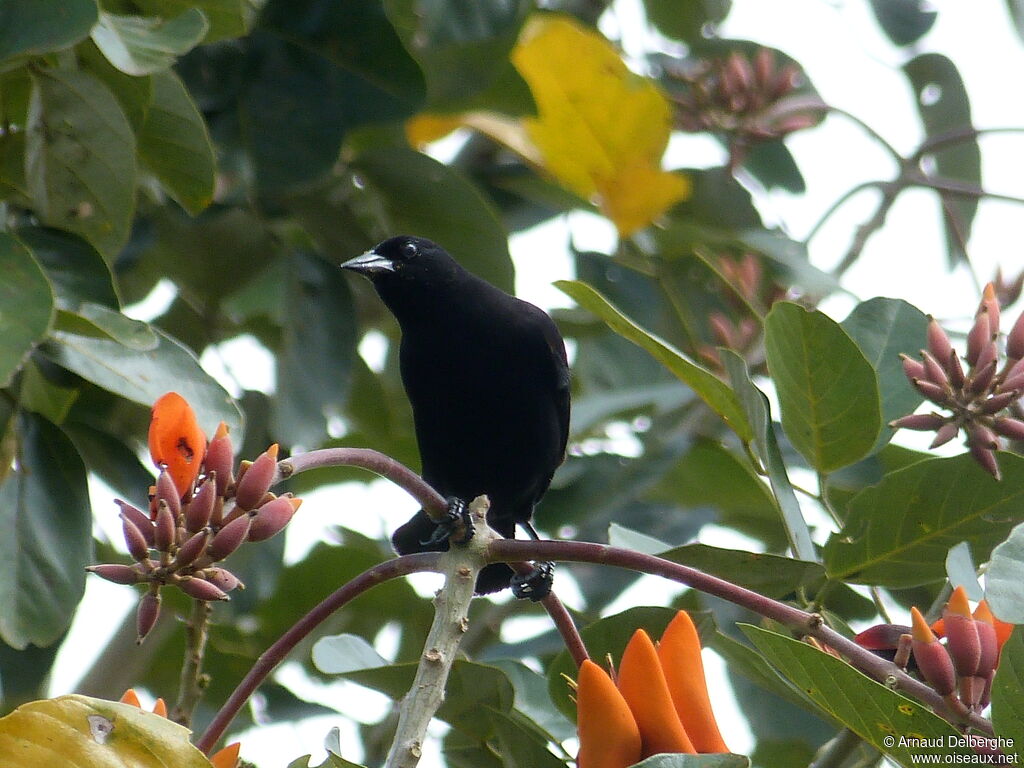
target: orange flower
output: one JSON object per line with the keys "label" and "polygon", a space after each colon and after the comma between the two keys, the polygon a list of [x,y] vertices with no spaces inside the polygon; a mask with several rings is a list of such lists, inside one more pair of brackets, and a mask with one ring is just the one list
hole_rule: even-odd
{"label": "orange flower", "polygon": [[[995,628],[999,648],[1001,649],[1010,636],[1015,625],[1007,622],[1002,621],[994,616],[991,612],[986,600],[982,600],[978,604],[974,612],[974,618],[991,622]],[[945,622],[941,618],[931,625],[931,629],[940,637],[945,637]]]}
{"label": "orange flower", "polygon": [[175,487],[183,497],[189,492],[200,470],[206,450],[206,436],[199,426],[194,412],[186,400],[175,392],[168,392],[154,403],[148,437],[149,450],[154,463],[159,467],[166,466]]}
{"label": "orange flower", "polygon": [[619,666],[616,690],[607,674],[593,662],[586,661],[580,666],[577,702],[580,747],[579,768],[625,768],[638,760],[660,753],[728,753],[729,749],[722,739],[710,705],[701,660],[699,639],[690,617],[681,610],[666,629],[657,648],[643,629],[637,629],[626,647]]}
{"label": "orange flower", "polygon": [[210,757],[210,761],[214,768],[237,768],[239,760],[240,742],[235,742],[221,749]]}

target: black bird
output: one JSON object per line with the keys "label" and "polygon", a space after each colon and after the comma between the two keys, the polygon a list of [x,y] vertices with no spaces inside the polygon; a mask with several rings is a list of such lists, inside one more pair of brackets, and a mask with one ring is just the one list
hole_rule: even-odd
{"label": "black bird", "polygon": [[[402,330],[399,359],[403,384],[412,407],[423,478],[443,496],[466,502],[486,492],[491,502],[487,523],[505,537],[514,538],[517,522],[534,538],[538,537],[530,522],[535,506],[547,490],[554,472],[564,459],[570,414],[569,373],[564,343],[553,321],[544,311],[501,290],[461,267],[441,246],[422,238],[398,235],[340,266],[368,276]],[[444,535],[422,510],[393,534],[392,543],[400,554],[448,549]],[[502,563],[486,566],[478,577],[476,591],[482,595],[508,587],[514,571]],[[512,583],[517,594],[539,599],[550,585],[550,564],[542,572],[549,584],[526,587],[518,576]]]}

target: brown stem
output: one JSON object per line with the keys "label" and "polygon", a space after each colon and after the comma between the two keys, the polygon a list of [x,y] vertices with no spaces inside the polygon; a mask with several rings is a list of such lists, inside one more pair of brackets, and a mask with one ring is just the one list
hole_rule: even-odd
{"label": "brown stem", "polygon": [[491,542],[488,559],[492,562],[506,562],[527,559],[585,562],[616,566],[663,577],[721,598],[781,623],[800,636],[808,635],[816,638],[845,656],[852,666],[874,679],[911,695],[954,722],[965,723],[987,734],[993,733],[991,722],[975,713],[954,712],[939,694],[930,687],[911,677],[891,663],[866,650],[825,625],[820,615],[809,613],[690,567],[639,552],[587,542],[502,540]]}
{"label": "brown stem", "polygon": [[206,730],[196,742],[196,747],[208,755],[249,698],[291,650],[334,612],[362,593],[386,581],[420,571],[436,571],[441,553],[430,552],[402,556],[381,563],[365,571],[331,594],[299,620],[261,655],[215,716]]}
{"label": "brown stem", "polygon": [[441,520],[448,510],[447,501],[412,470],[394,459],[378,451],[358,448],[330,448],[311,451],[280,461],[274,484],[302,472],[319,468],[343,466],[356,466],[370,471],[393,482],[405,490],[419,502],[424,510],[435,521]]}
{"label": "brown stem", "polygon": [[540,602],[547,611],[560,634],[567,649],[577,667],[590,657],[576,626],[574,621],[568,611],[555,593],[552,592]]}
{"label": "brown stem", "polygon": [[170,714],[170,719],[189,728],[195,710],[208,684],[208,676],[202,672],[203,663],[208,636],[209,618],[212,612],[212,606],[206,601],[195,599],[193,603],[191,616],[185,625],[186,633],[186,649],[180,677],[178,698]]}

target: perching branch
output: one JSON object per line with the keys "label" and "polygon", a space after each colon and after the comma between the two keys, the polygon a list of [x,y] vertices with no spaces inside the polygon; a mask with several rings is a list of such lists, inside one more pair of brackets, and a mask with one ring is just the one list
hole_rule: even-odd
{"label": "perching branch", "polygon": [[208,683],[208,676],[202,672],[202,664],[208,637],[209,620],[212,610],[211,604],[206,601],[194,599],[191,615],[185,625],[186,633],[185,659],[181,671],[178,698],[170,714],[172,720],[187,727],[191,724],[194,712]]}

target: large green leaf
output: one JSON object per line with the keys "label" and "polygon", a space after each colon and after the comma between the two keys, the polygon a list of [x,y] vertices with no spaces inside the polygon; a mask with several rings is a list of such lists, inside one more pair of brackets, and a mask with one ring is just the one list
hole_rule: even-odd
{"label": "large green leaf", "polygon": [[1011,747],[1005,742],[1002,746],[1004,752],[1017,755],[1019,761],[1024,755],[1024,631],[1019,626],[1013,632],[1001,650],[997,672],[992,684],[992,719],[997,736],[1013,742]]}
{"label": "large green leaf", "polygon": [[1017,624],[1024,624],[1024,596],[1021,589],[1024,584],[1024,525],[1017,525],[1007,539],[994,548],[985,578],[985,595],[995,615],[1005,621]]}
{"label": "large green leaf", "polygon": [[752,427],[754,449],[768,476],[778,507],[780,519],[785,530],[794,556],[805,561],[817,561],[817,552],[788,474],[771,419],[770,406],[766,396],[751,380],[745,361],[734,350],[720,349],[721,358],[743,408]]}
{"label": "large green leaf", "polygon": [[[938,138],[948,135],[952,131],[969,129],[973,126],[969,97],[955,64],[946,56],[936,53],[924,53],[905,63],[904,70],[917,98],[917,105],[928,138]],[[975,196],[957,196],[940,194],[949,259],[951,266],[968,257],[963,248],[970,236],[979,198]],[[946,146],[934,154],[935,176],[981,187],[981,152],[976,138],[968,138]]]}
{"label": "large green leaf", "polygon": [[83,239],[70,233],[55,229],[29,226],[18,229],[15,234],[19,241],[28,246],[41,266],[53,288],[57,307],[75,311],[84,301],[102,305],[117,310],[119,303],[110,269],[96,249]]}
{"label": "large green leaf", "polygon": [[648,21],[654,25],[661,34],[693,44],[702,40],[709,25],[718,24],[725,18],[731,7],[731,0],[694,0],[690,2],[680,2],[676,0],[643,0]]}
{"label": "large green leaf", "polygon": [[246,16],[248,3],[244,0],[133,0],[134,4],[147,16],[161,16],[166,18],[178,15],[191,8],[196,8],[204,14],[209,24],[209,28],[203,42],[213,42],[221,39],[238,37],[246,33]]}
{"label": "large green leaf", "polygon": [[765,320],[765,344],[767,360],[779,398],[783,428],[796,449],[820,472],[827,473],[857,461],[871,449],[879,432],[881,408],[876,374],[860,349],[839,325],[822,313],[808,310],[792,302],[777,302]]}
{"label": "large green leaf", "polygon": [[91,516],[85,468],[72,443],[57,427],[34,414],[21,414],[16,433],[20,448],[17,464],[0,485],[0,528],[5,532],[0,538],[0,601],[5,606],[0,615],[0,638],[15,649],[24,649],[29,642],[39,646],[50,645],[65,631],[84,592],[85,568],[92,558]]}
{"label": "large green leaf", "polygon": [[42,350],[51,360],[103,388],[137,403],[149,406],[167,391],[177,391],[191,404],[197,415],[201,427],[210,435],[221,420],[227,423],[235,438],[241,440],[241,414],[228,393],[204,371],[191,353],[168,336],[154,329],[159,343],[150,350],[133,349],[109,338],[100,338],[62,331],[54,331],[51,339]]}
{"label": "large green leaf", "polygon": [[939,12],[915,0],[871,0],[870,4],[879,25],[893,43],[900,46],[906,46],[918,40],[930,30],[937,18]]}
{"label": "large green leaf", "polygon": [[681,380],[692,388],[701,399],[728,424],[744,442],[749,442],[753,437],[751,426],[735,393],[711,372],[693,362],[682,353],[671,345],[637,325],[615,307],[602,295],[585,283],[562,280],[554,284],[581,306],[604,320],[612,330],[646,350]]}
{"label": "large green leaf", "polygon": [[970,542],[974,557],[980,562],[986,561],[993,548],[1008,536],[1013,525],[1024,519],[1024,457],[1000,452],[999,458],[1004,478],[1000,483],[980,468],[969,454],[922,461],[886,475],[878,485],[865,489],[850,502],[844,528],[830,537],[824,551],[825,563],[831,578],[876,585],[908,587],[945,579],[945,560],[949,549],[961,541]]}
{"label": "large green leaf", "polygon": [[412,0],[385,0],[384,5],[390,19],[406,47],[418,61],[426,77],[429,108],[450,111],[466,105],[501,76],[522,80],[509,63],[509,55],[516,42],[521,25],[532,5],[528,0],[505,0],[501,2],[481,3],[476,0],[440,0],[426,5]]}
{"label": "large green leaf", "polygon": [[902,300],[877,297],[859,304],[840,325],[858,346],[876,372],[881,396],[881,413],[883,425],[871,452],[878,450],[891,439],[893,432],[887,425],[890,421],[913,412],[924,399],[908,382],[899,357],[901,353],[914,356],[926,345],[928,318],[915,307]]}
{"label": "large green leaf", "polygon": [[5,0],[0,6],[0,62],[21,55],[38,55],[70,47],[87,36],[98,18],[97,0]]}
{"label": "large green leaf", "polygon": [[404,148],[392,147],[362,152],[352,164],[362,180],[380,197],[390,235],[403,233],[427,237],[437,242],[450,252],[462,266],[506,291],[513,292],[514,271],[508,252],[507,235],[493,206],[472,183],[457,171],[423,154]]}
{"label": "large green leaf", "polygon": [[330,417],[339,415],[346,403],[353,378],[353,365],[358,337],[351,293],[346,279],[338,268],[314,256],[298,253],[289,259],[282,345],[277,357],[277,395],[275,399],[274,430],[287,444],[315,448],[328,437],[327,422]]}
{"label": "large green leaf", "polygon": [[204,38],[209,27],[205,17],[197,8],[190,8],[178,16],[167,19],[159,17],[125,16],[101,12],[99,22],[91,32],[92,39],[111,64],[124,73],[135,76],[147,75],[166,70],[173,65],[178,57],[188,52]]}
{"label": "large green leaf", "polygon": [[91,39],[90,40],[76,48],[81,67],[97,78],[108,88],[118,101],[133,131],[137,135],[141,130],[153,96],[152,78],[148,76],[138,77],[126,74],[111,64]]}
{"label": "large green leaf", "polygon": [[53,291],[43,271],[29,250],[7,233],[0,231],[0,273],[4,276],[0,284],[0,387],[6,387],[29,353],[46,334],[52,320],[54,299]]}
{"label": "large green leaf", "polygon": [[689,566],[776,599],[781,599],[804,587],[808,587],[824,579],[825,571],[821,563],[804,561],[776,555],[720,548],[702,544],[689,544],[659,553],[661,558]]}
{"label": "large green leaf", "polygon": [[494,731],[498,748],[504,768],[565,768],[565,763],[546,748],[548,739],[535,728],[532,722],[518,713],[488,712],[487,717]]}
{"label": "large green leaf", "polygon": [[[740,626],[764,656],[825,712],[838,720],[859,736],[902,766],[918,765],[915,757],[928,754],[955,755],[966,763],[974,753],[969,748],[946,746],[946,739],[960,735],[951,725],[920,704],[867,677],[844,661],[800,641],[749,625]],[[944,746],[937,748],[908,746],[907,740],[935,739]]]}
{"label": "large green leaf", "polygon": [[215,177],[215,156],[205,122],[178,76],[171,69],[152,75],[152,100],[138,138],[140,159],[153,171],[170,194],[190,213],[196,214],[210,204],[213,196]]}
{"label": "large green leaf", "polygon": [[110,260],[126,241],[135,205],[135,138],[118,102],[106,87],[86,72],[54,69],[35,69],[32,76],[33,86],[28,118],[26,149],[26,175],[36,212],[43,223],[80,234]]}

